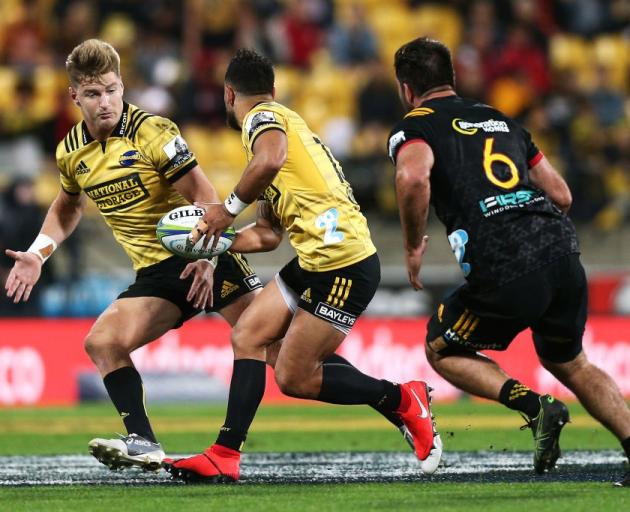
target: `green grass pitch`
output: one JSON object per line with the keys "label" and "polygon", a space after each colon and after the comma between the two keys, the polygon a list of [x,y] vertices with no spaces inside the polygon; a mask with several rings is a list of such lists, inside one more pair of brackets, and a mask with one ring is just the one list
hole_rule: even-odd
{"label": "green grass pitch", "polygon": [[[0,486],[0,511],[106,511],[211,510],[336,511],[372,510],[481,511],[613,511],[630,510],[630,489],[613,488],[610,482],[565,482],[483,483],[419,482],[346,484],[254,484],[207,486],[168,486],[152,485],[127,487],[119,485],[27,486]],[[263,405],[252,427],[245,450],[249,452],[403,451],[407,448],[398,432],[367,407],[309,406],[277,406]],[[71,408],[29,409],[7,409],[0,411],[0,456],[27,455],[86,454],[87,441],[94,436],[107,437],[124,428],[110,403]],[[495,404],[463,401],[455,404],[435,404],[434,409],[446,451],[528,451],[532,448],[531,432],[517,429],[523,423],[519,415]],[[223,419],[224,405],[151,406],[149,412],[157,435],[169,453],[195,453],[211,444]],[[620,448],[615,438],[592,420],[579,406],[571,405],[572,423],[563,431],[562,446],[564,450],[599,450]]]}

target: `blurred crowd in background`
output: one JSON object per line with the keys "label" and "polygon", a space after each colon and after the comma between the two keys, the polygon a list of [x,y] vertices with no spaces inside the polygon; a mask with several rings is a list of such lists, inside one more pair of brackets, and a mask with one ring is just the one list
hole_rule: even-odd
{"label": "blurred crowd in background", "polygon": [[[397,220],[392,167],[385,156],[388,130],[402,116],[393,75],[393,54],[400,45],[423,34],[444,41],[453,52],[458,94],[484,101],[520,120],[532,133],[537,144],[568,181],[575,197],[571,215],[576,223],[598,232],[615,233],[630,217],[630,0],[455,0],[445,1],[397,0],[1,0],[0,5],[0,248],[26,249],[36,234],[46,208],[60,187],[53,154],[57,143],[79,118],[79,111],[69,100],[64,62],[73,47],[87,38],[98,37],[111,43],[120,51],[126,100],[148,111],[170,117],[179,124],[189,145],[223,197],[233,188],[245,164],[240,135],[224,127],[223,74],[236,47],[254,47],[269,56],[276,65],[277,98],[300,113],[340,159],[364,211],[383,219]],[[70,278],[79,270],[80,244],[69,240]],[[12,265],[2,253],[0,257],[0,279]],[[87,217],[96,217],[96,209],[88,209]]]}

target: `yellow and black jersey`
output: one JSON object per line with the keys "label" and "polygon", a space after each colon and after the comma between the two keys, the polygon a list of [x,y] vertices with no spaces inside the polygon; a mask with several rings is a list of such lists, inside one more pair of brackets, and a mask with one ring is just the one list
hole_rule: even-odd
{"label": "yellow and black jersey", "polygon": [[257,104],[245,117],[242,129],[242,138],[248,160],[252,160],[254,143],[260,134],[271,129],[280,130],[286,134],[288,139],[288,156],[285,163],[264,193],[263,198],[271,203],[273,211],[289,234],[290,241],[297,253],[300,265],[304,270],[317,272],[331,270],[347,266],[366,258],[376,252],[370,236],[367,222],[354,199],[350,185],[345,179],[340,165],[330,151],[308,127],[303,119],[296,113],[275,101]]}
{"label": "yellow and black jersey", "polygon": [[176,125],[168,119],[148,113],[125,102],[119,123],[106,141],[100,142],[92,138],[84,121],[75,125],[57,147],[56,158],[61,177],[62,188],[69,194],[78,194],[83,191],[94,202],[112,230],[115,237],[131,258],[135,270],[154,264],[171,256],[160,244],[156,238],[155,227],[160,218],[170,209],[187,204],[186,200],[170,185],[197,165],[196,159],[187,146]]}

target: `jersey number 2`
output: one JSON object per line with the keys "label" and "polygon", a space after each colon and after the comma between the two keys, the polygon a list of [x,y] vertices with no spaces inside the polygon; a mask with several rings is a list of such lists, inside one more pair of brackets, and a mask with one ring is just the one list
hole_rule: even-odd
{"label": "jersey number 2", "polygon": [[[501,153],[494,153],[492,152],[494,141],[494,137],[490,137],[485,140],[483,155],[483,167],[488,180],[495,185],[504,189],[513,189],[519,182],[519,176],[517,167],[513,160],[506,155]],[[493,173],[493,164],[500,163],[507,165],[510,175],[507,180],[501,180]]]}
{"label": "jersey number 2", "polygon": [[337,222],[339,214],[336,208],[331,208],[316,218],[316,227],[320,229],[325,229],[324,240],[324,245],[329,245],[341,242],[344,238],[344,234],[337,231]]}

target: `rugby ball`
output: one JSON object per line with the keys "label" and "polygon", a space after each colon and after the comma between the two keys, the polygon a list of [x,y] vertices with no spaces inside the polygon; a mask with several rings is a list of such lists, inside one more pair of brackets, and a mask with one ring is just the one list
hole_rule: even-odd
{"label": "rugby ball", "polygon": [[198,259],[211,258],[227,251],[231,246],[235,236],[234,228],[230,227],[223,231],[214,250],[212,250],[212,237],[209,242],[207,248],[203,249],[204,236],[193,246],[189,244],[188,237],[197,222],[204,214],[204,210],[191,205],[176,208],[170,211],[161,218],[157,225],[156,232],[158,240],[165,249],[175,255],[188,259]]}

